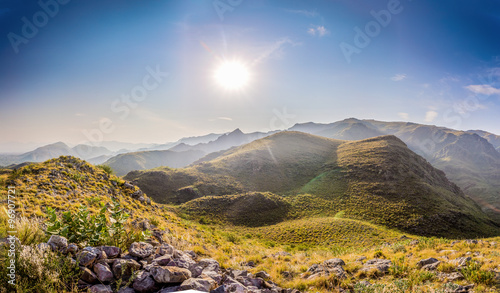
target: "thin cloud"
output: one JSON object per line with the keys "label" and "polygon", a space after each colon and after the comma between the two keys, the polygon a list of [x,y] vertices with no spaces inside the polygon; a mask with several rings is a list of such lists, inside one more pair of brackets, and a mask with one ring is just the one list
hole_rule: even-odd
{"label": "thin cloud", "polygon": [[427,111],[426,114],[424,121],[427,122],[432,122],[437,118],[438,114],[436,111],[430,110],[431,111]]}
{"label": "thin cloud", "polygon": [[489,85],[482,84],[480,85],[471,85],[464,87],[467,89],[477,94],[492,95],[500,95],[500,89],[495,88]]}
{"label": "thin cloud", "polygon": [[288,45],[292,46],[292,47],[301,45],[301,43],[297,43],[292,41],[289,37],[284,37],[267,46],[262,49],[262,53],[254,60],[252,64],[255,64],[260,63],[269,58],[275,57],[276,58],[281,58],[284,54],[284,50],[283,50],[286,45]]}
{"label": "thin cloud", "polygon": [[407,75],[405,74],[396,74],[395,76],[391,77],[391,80],[396,81],[401,81],[407,78]]}
{"label": "thin cloud", "polygon": [[409,115],[408,113],[400,112],[399,111],[398,115],[401,119],[405,120],[409,120]]}
{"label": "thin cloud", "polygon": [[288,9],[284,11],[286,11],[290,13],[303,15],[311,18],[319,16],[319,15],[316,11],[304,10],[292,10]]}
{"label": "thin cloud", "polygon": [[307,33],[313,36],[323,37],[324,36],[329,34],[330,33],[328,29],[327,29],[323,26],[314,26],[316,27],[312,27],[307,30]]}

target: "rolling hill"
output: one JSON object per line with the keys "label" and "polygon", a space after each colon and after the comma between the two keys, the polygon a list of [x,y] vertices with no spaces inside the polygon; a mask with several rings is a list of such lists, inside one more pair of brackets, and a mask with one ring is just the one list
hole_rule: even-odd
{"label": "rolling hill", "polygon": [[500,221],[500,154],[498,150],[498,136],[484,131],[459,131],[437,126],[403,122],[387,122],[371,120],[360,120],[352,118],[329,124],[322,124],[308,123],[295,125],[290,130],[302,129],[312,134],[339,139],[358,139],[374,137],[383,134],[396,136],[407,144],[409,148],[426,159],[435,167],[444,171],[449,179],[456,184],[469,196],[479,203],[484,210],[496,219]]}
{"label": "rolling hill", "polygon": [[133,170],[142,170],[154,168],[162,166],[183,167],[192,163],[204,155],[204,152],[195,150],[178,151],[163,150],[165,151],[147,151],[126,153],[115,156],[103,163],[111,167],[117,175],[122,176]]}
{"label": "rolling hill", "polygon": [[[220,211],[238,210],[237,214],[261,217],[253,211],[251,204],[239,205],[241,194],[250,193],[244,197],[262,196],[251,192],[269,192],[274,194],[267,194],[279,206],[280,214],[285,213],[281,219],[292,219],[315,216],[333,216],[340,213],[350,218],[368,221],[417,234],[446,236],[497,235],[500,230],[480,209],[473,201],[465,196],[459,187],[449,181],[443,172],[434,168],[424,159],[413,152],[399,139],[394,136],[382,136],[353,142],[326,138],[298,132],[281,132],[273,135],[227,151],[212,159],[183,169],[159,168],[152,170],[131,172],[124,178],[134,182],[157,202],[182,204],[180,210],[194,217],[204,214],[219,215],[223,221],[238,223]],[[233,197],[220,196],[234,194]]]}

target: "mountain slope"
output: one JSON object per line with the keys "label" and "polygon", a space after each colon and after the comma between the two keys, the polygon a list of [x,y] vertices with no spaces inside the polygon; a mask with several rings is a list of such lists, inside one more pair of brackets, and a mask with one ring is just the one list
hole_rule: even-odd
{"label": "mountain slope", "polygon": [[[313,215],[332,216],[340,212],[351,218],[366,220],[423,235],[492,235],[500,232],[497,228],[472,200],[466,197],[458,187],[447,179],[443,172],[436,169],[421,157],[409,150],[403,142],[394,136],[383,136],[365,140],[350,142],[325,138],[298,132],[282,132],[228,151],[211,160],[179,170],[162,168],[151,171],[130,172],[125,178],[133,181],[157,201],[175,203],[187,202],[194,199],[195,205],[207,207],[216,207],[217,197],[205,197],[211,195],[219,195],[252,191],[271,192],[283,196],[283,200],[290,206],[287,218],[309,217]],[[182,206],[182,210],[197,210],[191,208],[193,201]],[[212,214],[217,214],[217,210],[212,210]]]}
{"label": "mountain slope", "polygon": [[162,166],[181,167],[187,166],[204,155],[204,151],[190,150],[175,152],[177,151],[164,150],[166,151],[149,151],[126,153],[115,156],[107,160],[104,164],[111,167],[117,175],[122,176],[133,170],[139,170],[150,169]]}
{"label": "mountain slope", "polygon": [[383,134],[395,135],[406,143],[410,149],[425,158],[435,167],[445,171],[449,179],[458,185],[468,195],[478,202],[485,211],[500,221],[500,153],[493,147],[497,141],[498,136],[482,131],[459,131],[437,126],[403,122],[387,122],[371,120],[360,120],[352,118],[326,125],[322,124],[307,123],[305,128],[304,124],[298,124],[290,129],[305,129],[310,133],[333,138],[339,138],[352,139],[349,137],[362,138],[368,138]]}

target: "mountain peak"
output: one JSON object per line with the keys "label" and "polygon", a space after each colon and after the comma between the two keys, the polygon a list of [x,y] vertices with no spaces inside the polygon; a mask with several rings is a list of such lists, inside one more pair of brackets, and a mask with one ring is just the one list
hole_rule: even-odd
{"label": "mountain peak", "polygon": [[233,131],[227,134],[230,135],[240,135],[245,134],[238,128]]}

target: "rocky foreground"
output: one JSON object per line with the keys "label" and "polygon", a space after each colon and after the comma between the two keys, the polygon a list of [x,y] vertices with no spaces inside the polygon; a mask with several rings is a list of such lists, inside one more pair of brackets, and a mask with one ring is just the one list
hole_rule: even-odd
{"label": "rocky foreground", "polygon": [[[69,243],[65,237],[53,235],[47,243],[39,244],[37,249],[57,251],[71,257],[72,261],[80,266],[81,274],[78,284],[80,290],[95,293],[135,293],[157,292],[162,293],[189,290],[195,290],[218,293],[229,292],[299,293],[298,290],[281,288],[270,280],[269,275],[263,271],[253,274],[243,270],[222,269],[217,261],[213,259],[199,259],[194,252],[177,250],[170,244],[153,241],[148,242],[134,242],[125,254],[120,248],[112,246],[88,247],[79,250],[77,245]],[[115,285],[119,283],[124,284],[119,288]],[[26,245],[23,249],[32,249]]]}

